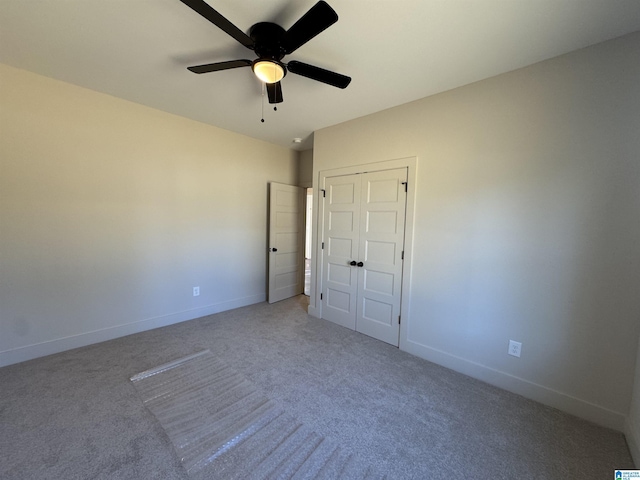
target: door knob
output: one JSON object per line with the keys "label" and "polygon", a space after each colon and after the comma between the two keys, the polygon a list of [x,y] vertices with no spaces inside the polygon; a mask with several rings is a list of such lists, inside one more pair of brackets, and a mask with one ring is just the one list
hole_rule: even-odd
{"label": "door knob", "polygon": [[273,252],[277,252],[277,248],[270,248],[270,251]]}
{"label": "door knob", "polygon": [[359,267],[363,267],[364,265],[364,263],[362,262],[358,262],[357,265]]}
{"label": "door knob", "polygon": [[356,262],[357,261],[353,260],[349,263],[351,266],[356,266]]}

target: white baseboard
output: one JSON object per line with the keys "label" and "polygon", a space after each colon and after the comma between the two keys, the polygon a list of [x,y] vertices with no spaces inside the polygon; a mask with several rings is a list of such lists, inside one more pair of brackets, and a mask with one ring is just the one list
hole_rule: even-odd
{"label": "white baseboard", "polygon": [[8,350],[0,352],[0,367],[5,366],[85,346],[110,340],[128,335],[194,319],[209,315],[265,301],[266,294],[258,294],[202,307],[152,318],[83,333]]}
{"label": "white baseboard", "polygon": [[640,468],[640,425],[634,423],[631,417],[627,417],[624,431],[628,446],[636,468]]}
{"label": "white baseboard", "polygon": [[503,389],[595,423],[621,432],[625,431],[625,414],[608,409],[589,402],[535,383],[447,353],[418,343],[407,340],[402,346],[405,351],[442,366],[485,382]]}

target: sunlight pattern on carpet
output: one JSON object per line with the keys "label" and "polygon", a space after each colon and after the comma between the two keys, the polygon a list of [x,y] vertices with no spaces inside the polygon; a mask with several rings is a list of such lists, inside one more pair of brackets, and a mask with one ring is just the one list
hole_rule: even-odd
{"label": "sunlight pattern on carpet", "polygon": [[156,417],[166,432],[190,477],[194,479],[214,478],[263,480],[272,479],[383,479],[335,443],[321,436],[286,413],[258,391],[255,386],[235,370],[213,356],[209,349],[134,375],[131,379],[145,405]]}

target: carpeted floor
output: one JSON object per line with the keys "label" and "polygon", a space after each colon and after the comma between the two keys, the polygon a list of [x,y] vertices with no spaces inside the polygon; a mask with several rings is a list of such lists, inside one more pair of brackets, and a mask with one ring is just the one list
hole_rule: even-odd
{"label": "carpeted floor", "polygon": [[271,305],[262,303],[0,369],[0,479],[189,479],[165,432],[153,414],[145,408],[129,378],[134,374],[206,349],[251,381],[264,395],[314,431],[340,445],[391,479],[594,479],[611,478],[614,469],[632,469],[633,464],[623,435],[565,414],[414,357],[384,343],[306,315],[306,297],[301,296]]}
{"label": "carpeted floor", "polygon": [[163,426],[190,477],[194,480],[206,480],[217,477],[232,480],[263,480],[280,479],[303,480],[333,480],[337,478],[351,478],[359,480],[381,480],[385,478],[352,454],[344,451],[337,443],[320,435],[285,412],[283,407],[275,404],[267,398],[246,378],[206,349],[196,354],[184,357],[138,374],[131,378],[145,404]]}

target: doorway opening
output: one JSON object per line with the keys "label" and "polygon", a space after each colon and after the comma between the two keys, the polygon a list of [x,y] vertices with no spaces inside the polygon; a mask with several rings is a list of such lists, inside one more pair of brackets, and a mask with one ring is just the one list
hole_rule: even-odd
{"label": "doorway opening", "polygon": [[310,269],[312,250],[312,215],[313,193],[313,188],[306,188],[306,195],[305,220],[305,250],[304,269],[305,267],[304,276],[304,294],[310,297],[311,289],[310,281],[311,277],[311,267]]}

